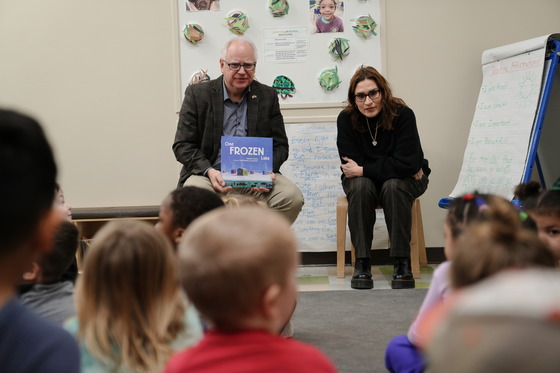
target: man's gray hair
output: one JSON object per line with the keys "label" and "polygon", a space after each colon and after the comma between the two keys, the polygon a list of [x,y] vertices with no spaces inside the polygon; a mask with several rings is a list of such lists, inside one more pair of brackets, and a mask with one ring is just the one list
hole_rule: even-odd
{"label": "man's gray hair", "polygon": [[226,58],[227,52],[230,46],[233,42],[240,41],[247,43],[252,48],[255,59],[254,63],[255,62],[257,61],[258,57],[257,53],[257,49],[254,43],[249,39],[245,37],[241,36],[239,37],[235,37],[231,39],[227,42],[222,50],[222,54],[221,58],[226,61]]}

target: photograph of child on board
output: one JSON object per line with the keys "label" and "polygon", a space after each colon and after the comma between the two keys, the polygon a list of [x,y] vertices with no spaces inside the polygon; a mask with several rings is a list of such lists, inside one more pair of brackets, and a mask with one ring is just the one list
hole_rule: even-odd
{"label": "photograph of child on board", "polygon": [[344,5],[342,0],[310,0],[311,22],[312,24],[311,29],[311,33],[325,33],[344,32],[343,19]]}
{"label": "photograph of child on board", "polygon": [[186,7],[187,11],[194,11],[215,10],[220,10],[220,7],[219,0],[187,0],[186,3]]}

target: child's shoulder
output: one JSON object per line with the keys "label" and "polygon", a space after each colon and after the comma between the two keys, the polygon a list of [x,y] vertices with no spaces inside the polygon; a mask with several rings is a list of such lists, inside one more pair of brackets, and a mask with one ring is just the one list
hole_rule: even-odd
{"label": "child's shoulder", "polygon": [[434,270],[433,275],[434,277],[439,276],[437,277],[446,276],[450,269],[451,265],[451,261],[447,260],[439,264]]}
{"label": "child's shoulder", "polygon": [[287,347],[286,355],[294,357],[300,367],[313,367],[313,372],[335,372],[336,370],[331,360],[320,350],[315,346],[290,338],[286,338],[280,337],[281,341],[279,343]]}

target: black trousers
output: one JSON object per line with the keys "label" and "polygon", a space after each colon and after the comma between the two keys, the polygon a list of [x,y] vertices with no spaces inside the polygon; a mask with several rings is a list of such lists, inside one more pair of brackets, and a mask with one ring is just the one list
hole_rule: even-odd
{"label": "black trousers", "polygon": [[412,218],[411,210],[414,200],[423,194],[427,188],[429,180],[424,174],[420,180],[415,180],[411,177],[403,179],[389,179],[382,183],[377,183],[366,177],[348,178],[342,176],[342,185],[348,201],[348,221],[351,239],[357,258],[369,258],[372,244],[374,227],[376,219],[375,208],[379,205],[383,207],[391,245],[390,252],[390,257],[410,257],[411,222]]}

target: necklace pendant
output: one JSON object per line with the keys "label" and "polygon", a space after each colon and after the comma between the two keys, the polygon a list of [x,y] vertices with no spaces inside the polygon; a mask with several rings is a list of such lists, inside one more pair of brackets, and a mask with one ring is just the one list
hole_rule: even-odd
{"label": "necklace pendant", "polygon": [[373,146],[376,146],[377,145],[377,141],[375,140],[373,140],[372,143]]}

